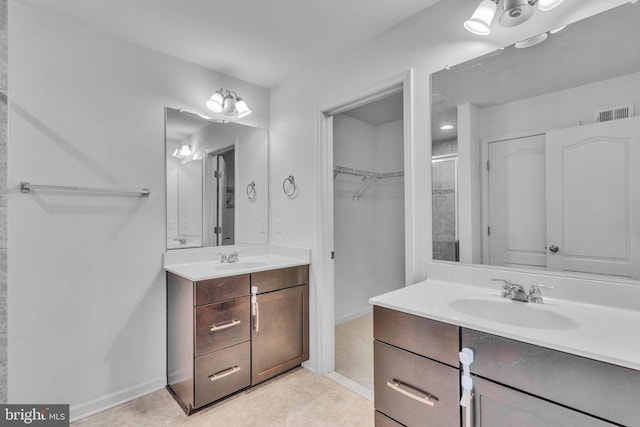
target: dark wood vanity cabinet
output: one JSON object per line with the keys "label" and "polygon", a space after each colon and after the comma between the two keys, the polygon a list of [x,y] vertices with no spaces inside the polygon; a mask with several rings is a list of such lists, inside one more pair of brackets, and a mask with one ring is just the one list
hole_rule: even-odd
{"label": "dark wood vanity cabinet", "polygon": [[[640,372],[630,369],[562,352],[381,307],[374,305],[374,363],[375,427],[405,426],[522,427],[567,427],[640,426]],[[461,393],[458,351],[465,347],[473,350],[475,359],[470,368],[473,384],[470,425],[466,424],[465,414],[459,404]],[[428,400],[435,400],[433,406],[428,405]]]}
{"label": "dark wood vanity cabinet", "polygon": [[474,426],[494,426],[497,419],[513,420],[507,425],[528,426],[640,426],[640,372],[627,368],[466,328],[461,328],[461,345],[474,350],[475,360],[470,368],[474,383]]}
{"label": "dark wood vanity cabinet", "polygon": [[[307,361],[309,350],[308,321],[308,265],[300,266],[193,282],[173,273],[167,272],[167,387],[187,414],[238,391],[265,380]],[[252,285],[258,287],[256,311],[253,315],[250,291]]]}
{"label": "dark wood vanity cabinet", "polygon": [[458,327],[448,324],[377,306],[374,306],[374,399],[376,427],[397,425],[416,426],[459,427],[461,423],[459,406],[460,394],[458,363],[459,336]]}

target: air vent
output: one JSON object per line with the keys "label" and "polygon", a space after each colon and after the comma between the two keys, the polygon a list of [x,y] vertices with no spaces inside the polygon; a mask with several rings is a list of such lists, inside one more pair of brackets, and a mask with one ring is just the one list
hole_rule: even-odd
{"label": "air vent", "polygon": [[634,115],[634,104],[631,104],[607,110],[601,110],[596,112],[595,116],[596,122],[602,122],[621,119],[627,118]]}

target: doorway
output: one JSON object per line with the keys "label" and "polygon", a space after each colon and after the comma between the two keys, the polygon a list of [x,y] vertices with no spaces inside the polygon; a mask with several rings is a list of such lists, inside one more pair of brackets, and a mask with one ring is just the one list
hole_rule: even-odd
{"label": "doorway", "polygon": [[204,242],[205,246],[235,245],[235,226],[234,222],[235,214],[235,145],[218,150],[205,153],[205,167],[203,193],[203,200]]}
{"label": "doorway", "polygon": [[404,130],[403,109],[404,103],[402,86],[398,86],[373,100],[332,116],[333,164],[333,233],[334,251],[333,278],[334,288],[333,307],[335,378],[366,397],[373,398],[373,316],[369,298],[406,286],[405,269]]}

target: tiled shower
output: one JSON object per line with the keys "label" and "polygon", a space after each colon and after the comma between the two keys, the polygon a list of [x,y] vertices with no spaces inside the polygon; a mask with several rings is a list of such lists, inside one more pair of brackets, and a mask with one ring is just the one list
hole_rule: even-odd
{"label": "tiled shower", "polygon": [[449,138],[433,142],[432,153],[432,194],[433,216],[433,260],[459,261],[457,222],[457,138]]}

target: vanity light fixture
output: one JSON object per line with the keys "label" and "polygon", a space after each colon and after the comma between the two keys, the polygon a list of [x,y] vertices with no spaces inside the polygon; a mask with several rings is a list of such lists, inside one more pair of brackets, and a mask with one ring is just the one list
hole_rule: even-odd
{"label": "vanity light fixture", "polygon": [[502,1],[502,10],[498,20],[500,25],[504,27],[511,27],[519,25],[527,21],[533,15],[534,9],[533,7],[537,2],[539,11],[548,11],[560,5],[565,0],[482,0],[470,18],[464,22],[464,27],[469,31],[478,35],[489,35],[491,24],[497,13],[499,3]]}
{"label": "vanity light fixture", "polygon": [[444,131],[452,130],[454,127],[453,125],[449,124],[445,124],[441,126],[440,129]]}
{"label": "vanity light fixture", "polygon": [[179,159],[183,159],[188,156],[192,155],[192,153],[191,146],[186,144],[179,144],[175,151],[171,155]]}
{"label": "vanity light fixture", "polygon": [[248,107],[245,101],[237,95],[234,91],[227,90],[221,89],[215,92],[205,104],[208,109],[216,113],[222,113],[228,116],[241,118],[247,116],[252,112]]}

